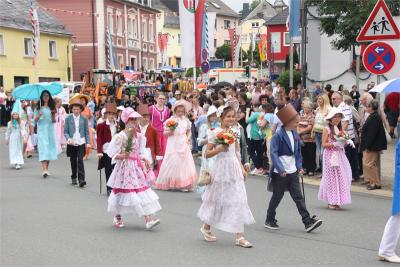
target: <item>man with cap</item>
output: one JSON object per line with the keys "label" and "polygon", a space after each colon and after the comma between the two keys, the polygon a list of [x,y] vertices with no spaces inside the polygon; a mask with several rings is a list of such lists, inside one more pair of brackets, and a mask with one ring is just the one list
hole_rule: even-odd
{"label": "man with cap", "polygon": [[[116,119],[117,107],[115,103],[106,103],[105,105],[104,122],[98,124],[96,129],[97,133],[97,153],[99,161],[98,169],[100,170],[104,167],[105,171],[106,179],[107,183],[113,170],[114,166],[111,162],[111,159],[105,152],[112,138],[117,132],[117,126]],[[107,195],[111,194],[111,188],[107,186]]]}
{"label": "man with cap", "polygon": [[85,176],[85,171],[84,166],[83,159],[85,152],[86,147],[90,147],[90,141],[88,125],[88,121],[86,117],[81,115],[81,113],[84,109],[80,99],[77,98],[70,102],[70,107],[69,107],[72,112],[65,120],[64,135],[67,141],[67,156],[70,157],[70,161],[72,174],[71,177],[72,181],[72,185],[77,185],[77,177],[79,181],[79,187],[83,187],[86,185]]}
{"label": "man with cap", "polygon": [[287,104],[276,113],[283,125],[273,136],[271,140],[271,150],[270,154],[272,163],[270,170],[271,172],[269,176],[268,189],[273,192],[269,205],[265,224],[265,228],[276,230],[280,229],[276,219],[276,210],[283,197],[286,190],[288,190],[301,216],[307,232],[311,232],[322,224],[322,220],[311,217],[306,208],[305,201],[301,191],[298,174],[304,172],[302,168],[302,160],[300,138],[296,131],[299,121],[299,116],[297,112],[291,104]]}
{"label": "man with cap", "polygon": [[149,110],[148,105],[144,104],[140,104],[138,107],[138,113],[143,117],[139,121],[139,125],[141,133],[145,136],[146,140],[146,147],[147,153],[146,154],[150,163],[151,163],[153,168],[157,165],[157,161],[161,160],[163,158],[161,155],[161,148],[158,136],[157,131],[150,123],[150,114]]}

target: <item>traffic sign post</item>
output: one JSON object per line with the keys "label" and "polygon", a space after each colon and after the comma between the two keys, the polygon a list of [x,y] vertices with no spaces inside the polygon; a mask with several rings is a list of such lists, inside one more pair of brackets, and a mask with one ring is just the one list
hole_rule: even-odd
{"label": "traffic sign post", "polygon": [[363,56],[363,63],[365,67],[369,72],[373,74],[380,75],[384,74],[390,70],[393,66],[395,61],[395,52],[392,47],[388,44],[383,42],[376,42],[369,45],[365,50]]}
{"label": "traffic sign post", "polygon": [[357,38],[357,42],[376,41],[381,40],[396,39],[400,39],[400,32],[384,0],[378,0],[375,6],[361,30]]}

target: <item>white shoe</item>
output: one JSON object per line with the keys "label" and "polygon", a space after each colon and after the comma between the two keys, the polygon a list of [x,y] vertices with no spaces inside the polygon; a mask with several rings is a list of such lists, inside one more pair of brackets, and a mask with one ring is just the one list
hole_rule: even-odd
{"label": "white shoe", "polygon": [[400,257],[396,255],[390,256],[391,257],[387,256],[380,256],[379,254],[379,259],[380,261],[384,261],[392,263],[400,263]]}
{"label": "white shoe", "polygon": [[16,164],[15,167],[15,169],[19,170],[21,167],[19,164]]}
{"label": "white shoe", "polygon": [[251,175],[255,175],[256,174],[258,170],[256,168],[254,169],[250,172]]}
{"label": "white shoe", "polygon": [[159,224],[160,224],[160,219],[155,219],[157,220],[153,220],[146,223],[146,229],[150,230]]}

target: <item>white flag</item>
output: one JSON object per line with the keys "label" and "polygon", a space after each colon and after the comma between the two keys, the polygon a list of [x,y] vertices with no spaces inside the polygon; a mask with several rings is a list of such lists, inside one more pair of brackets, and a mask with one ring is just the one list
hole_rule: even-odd
{"label": "white flag", "polygon": [[209,57],[211,58],[215,56],[214,37],[215,28],[216,12],[207,12],[207,16],[208,22],[207,20],[208,30],[208,37],[209,53]]}
{"label": "white flag", "polygon": [[195,63],[195,15],[194,17],[195,11],[194,0],[179,0],[179,14],[181,37],[181,67],[186,68],[194,67]]}

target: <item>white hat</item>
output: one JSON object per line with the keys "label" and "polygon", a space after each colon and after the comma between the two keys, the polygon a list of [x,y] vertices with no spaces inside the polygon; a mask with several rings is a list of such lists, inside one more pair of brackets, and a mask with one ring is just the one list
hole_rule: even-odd
{"label": "white hat", "polygon": [[208,117],[213,114],[217,113],[218,109],[213,105],[211,106],[210,106],[207,113],[207,117]]}
{"label": "white hat", "polygon": [[124,106],[119,106],[118,105],[117,110],[122,111],[124,110]]}
{"label": "white hat", "polygon": [[105,114],[106,110],[105,108],[102,108],[101,113],[102,116]]}
{"label": "white hat", "polygon": [[325,118],[325,120],[329,120],[333,118],[336,114],[339,114],[343,117],[341,118],[345,117],[344,113],[338,108],[336,107],[332,107],[329,112]]}

